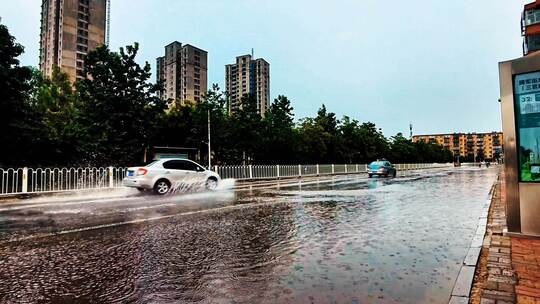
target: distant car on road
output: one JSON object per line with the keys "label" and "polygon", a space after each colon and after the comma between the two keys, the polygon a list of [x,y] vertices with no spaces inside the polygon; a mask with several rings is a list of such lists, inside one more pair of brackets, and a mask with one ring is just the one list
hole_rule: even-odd
{"label": "distant car on road", "polygon": [[126,176],[123,180],[123,186],[136,188],[140,190],[153,190],[156,194],[163,195],[168,193],[173,189],[177,188],[181,183],[204,183],[204,187],[209,190],[216,190],[221,177],[216,173],[206,169],[197,163],[187,159],[172,158],[155,161],[145,166],[128,168]]}
{"label": "distant car on road", "polygon": [[367,166],[367,171],[369,178],[373,177],[374,175],[387,177],[389,176],[396,177],[396,169],[389,161],[383,160],[380,161],[375,161],[371,163]]}

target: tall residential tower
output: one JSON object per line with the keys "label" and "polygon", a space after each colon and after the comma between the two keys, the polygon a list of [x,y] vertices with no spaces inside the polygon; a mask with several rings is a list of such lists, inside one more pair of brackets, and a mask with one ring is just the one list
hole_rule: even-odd
{"label": "tall residential tower", "polygon": [[160,98],[175,101],[177,100],[182,101],[200,102],[207,89],[207,52],[203,50],[188,44],[183,45],[177,41],[165,46],[165,56],[157,58],[157,81],[163,81],[164,89],[160,94]]}
{"label": "tall residential tower", "polygon": [[248,93],[254,96],[257,102],[257,108],[259,113],[264,116],[269,106],[270,98],[270,67],[268,62],[261,58],[253,60],[252,55],[244,55],[236,58],[236,63],[232,64],[226,65],[226,89],[229,95],[229,112],[233,112],[242,107],[241,102],[241,98]]}
{"label": "tall residential tower", "polygon": [[107,0],[42,0],[41,26],[40,45],[40,69],[46,77],[51,75],[54,66],[59,66],[62,70],[68,74],[72,82],[83,77],[84,61],[85,55],[90,51],[105,43],[106,27],[106,12]]}

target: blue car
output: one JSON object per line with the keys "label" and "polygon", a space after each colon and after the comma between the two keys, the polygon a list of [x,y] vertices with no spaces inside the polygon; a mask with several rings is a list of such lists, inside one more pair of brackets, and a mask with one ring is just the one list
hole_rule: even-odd
{"label": "blue car", "polygon": [[381,161],[375,161],[368,165],[367,167],[367,171],[369,178],[373,177],[374,175],[387,177],[392,176],[392,177],[396,177],[396,173],[397,173],[395,168],[389,161],[383,160],[379,160]]}

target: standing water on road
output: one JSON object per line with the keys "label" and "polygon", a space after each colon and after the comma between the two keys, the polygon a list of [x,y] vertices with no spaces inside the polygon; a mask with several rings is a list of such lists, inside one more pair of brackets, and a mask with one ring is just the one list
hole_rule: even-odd
{"label": "standing water on road", "polygon": [[[176,212],[162,219],[117,226],[107,226],[70,233],[0,243],[0,302],[13,303],[447,303],[454,283],[475,231],[481,209],[497,176],[497,169],[472,169],[432,170],[399,175],[394,179],[369,179],[364,176],[342,176],[278,186],[241,189],[227,199],[205,197],[204,204],[216,199],[215,206],[192,211],[192,207],[180,211],[188,202],[162,207],[161,212]],[[88,214],[71,213],[69,217],[84,224],[88,221]],[[32,215],[48,211],[37,208],[24,211]],[[58,223],[60,213],[54,213],[48,220]]]}

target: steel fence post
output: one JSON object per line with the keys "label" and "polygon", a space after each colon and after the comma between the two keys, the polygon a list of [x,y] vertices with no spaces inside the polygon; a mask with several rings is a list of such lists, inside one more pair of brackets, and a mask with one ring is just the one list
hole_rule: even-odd
{"label": "steel fence post", "polygon": [[334,174],[335,172],[335,168],[333,163],[331,166],[331,173]]}
{"label": "steel fence post", "polygon": [[317,164],[316,167],[316,173],[318,177],[320,174],[319,168],[319,164]]}
{"label": "steel fence post", "polygon": [[299,163],[298,168],[298,174],[300,178],[302,175],[301,165]]}
{"label": "steel fence post", "polygon": [[279,180],[280,176],[280,165],[278,164],[276,168],[277,177]]}
{"label": "steel fence post", "polygon": [[23,168],[22,177],[22,193],[27,193],[28,191],[28,168],[26,167]]}
{"label": "steel fence post", "polygon": [[248,166],[249,170],[249,176],[251,180],[253,177],[252,165],[250,165]]}
{"label": "steel fence post", "polygon": [[108,167],[109,186],[109,188],[113,188],[114,186],[114,169],[111,165],[110,167]]}

